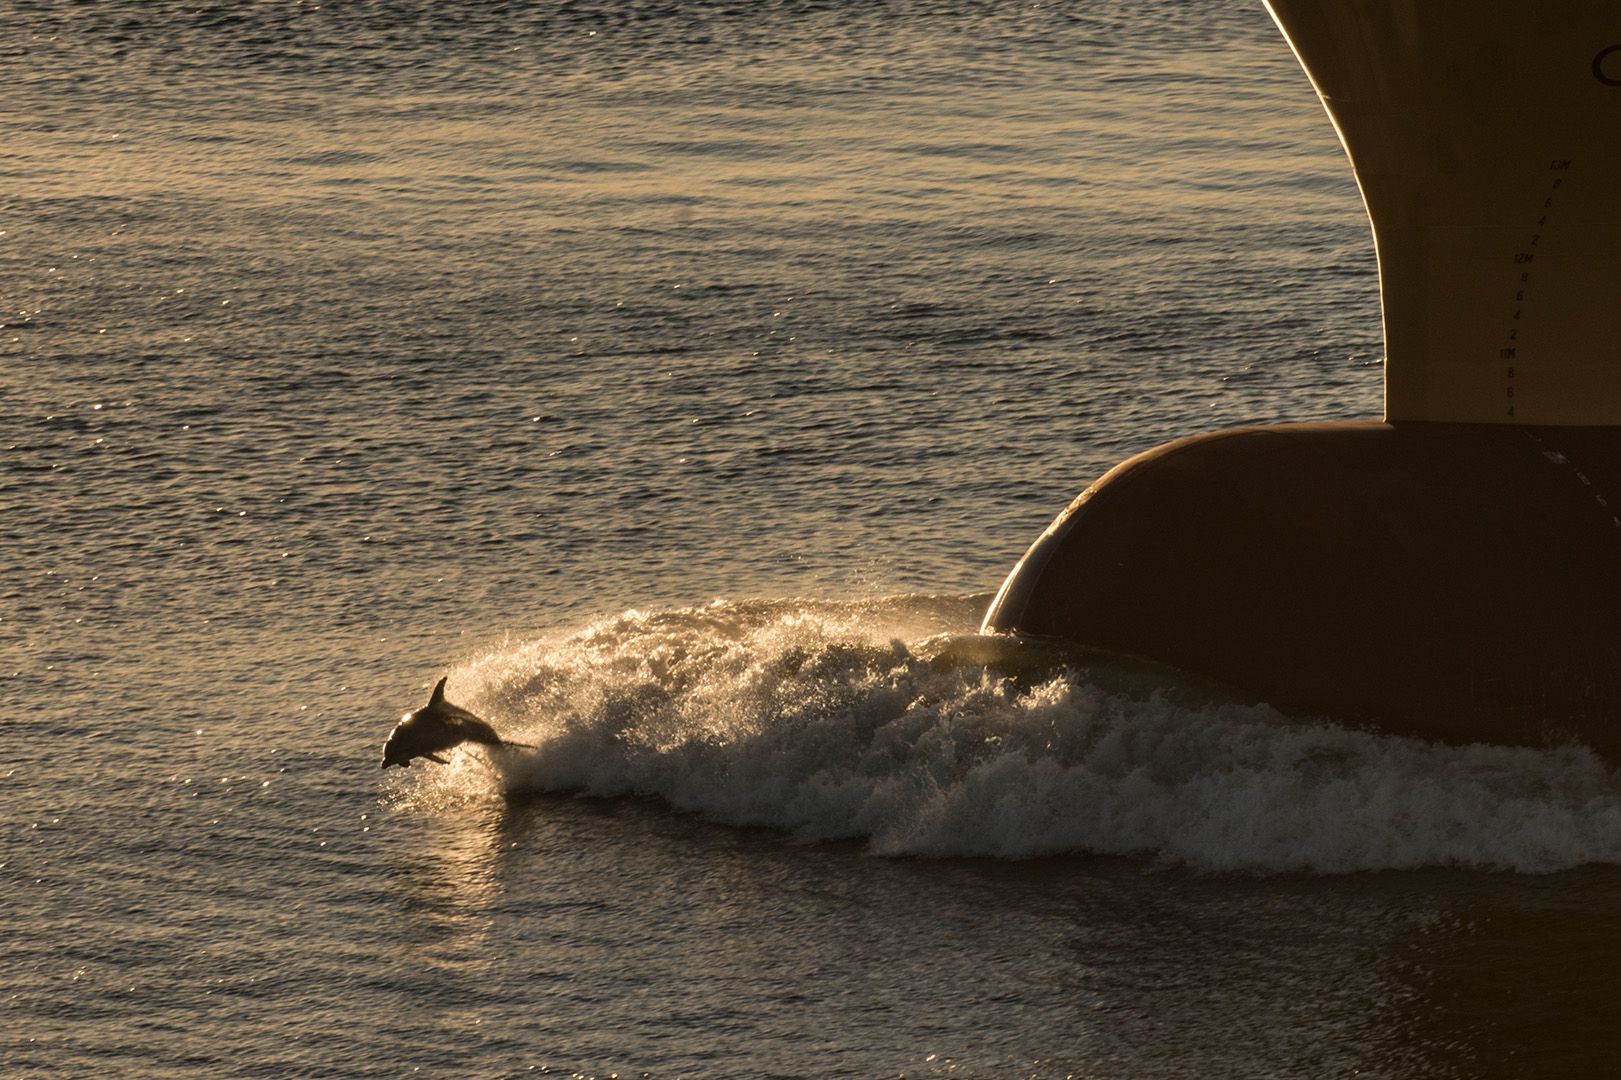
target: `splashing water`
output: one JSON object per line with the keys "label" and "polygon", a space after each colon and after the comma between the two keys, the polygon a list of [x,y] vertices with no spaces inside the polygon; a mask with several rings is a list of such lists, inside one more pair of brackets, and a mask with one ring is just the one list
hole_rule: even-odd
{"label": "splashing water", "polygon": [[1017,643],[940,632],[963,624],[976,599],[902,597],[865,604],[795,601],[717,602],[705,607],[624,615],[492,653],[453,676],[451,686],[508,736],[537,744],[538,751],[493,756],[466,749],[429,780],[406,781],[405,802],[422,805],[529,792],[573,792],[596,797],[649,796],[721,824],[780,828],[804,840],[861,839],[884,855],[1025,857],[1066,853],[1142,855],[1210,871],[1331,873],[1444,865],[1546,872],[1590,862],[1621,862],[1621,777],[1584,748],[1447,747],[1287,718],[1267,707],[1201,693],[1193,684],[1133,687],[1128,663],[1103,656],[1033,664],[1017,655]]}

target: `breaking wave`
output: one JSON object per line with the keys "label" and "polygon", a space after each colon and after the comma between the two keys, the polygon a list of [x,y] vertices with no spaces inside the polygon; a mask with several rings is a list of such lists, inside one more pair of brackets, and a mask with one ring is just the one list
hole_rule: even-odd
{"label": "breaking wave", "polygon": [[900,856],[1024,858],[1065,853],[1145,856],[1208,871],[1333,873],[1446,865],[1543,873],[1589,862],[1621,862],[1621,776],[1583,748],[1446,747],[1287,718],[1164,671],[1097,654],[1053,655],[1006,640],[963,633],[983,607],[983,598],[899,597],[874,602],[745,601],[658,612],[629,611],[581,629],[506,647],[453,672],[449,694],[538,751],[483,757],[466,749],[429,779],[411,779],[420,798],[535,792],[649,796],[721,824],[776,827],[808,840],[862,839],[877,853]]}

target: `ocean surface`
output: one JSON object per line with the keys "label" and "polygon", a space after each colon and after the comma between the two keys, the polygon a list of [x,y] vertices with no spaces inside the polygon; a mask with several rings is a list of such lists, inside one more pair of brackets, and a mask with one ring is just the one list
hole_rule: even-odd
{"label": "ocean surface", "polygon": [[[12,0],[0,40],[0,724],[0,1076],[123,1077],[1570,1077],[1613,1075],[1621,1053],[1621,776],[1580,749],[1439,748],[1199,695],[1182,675],[1083,654],[1032,668],[974,632],[989,597],[1024,549],[1077,492],[1125,455],[1233,423],[1379,416],[1382,390],[1376,263],[1351,173],[1304,75],[1258,3],[765,0],[761,3]],[[456,750],[447,765],[379,771],[382,739],[447,674],[449,696],[535,751]]]}

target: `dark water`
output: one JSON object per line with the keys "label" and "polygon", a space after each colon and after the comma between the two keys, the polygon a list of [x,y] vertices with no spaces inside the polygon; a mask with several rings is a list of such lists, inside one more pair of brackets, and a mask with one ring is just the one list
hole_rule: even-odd
{"label": "dark water", "polygon": [[[968,636],[1003,573],[1073,494],[1125,455],[1177,436],[1239,422],[1378,415],[1381,390],[1375,263],[1350,173],[1306,81],[1262,11],[1240,4],[67,3],[45,0],[8,9],[0,106],[0,684],[7,690],[0,792],[0,1015],[6,1076],[930,1076],[1578,1076],[1611,1069],[1621,907],[1621,780],[1582,751],[1443,750],[1283,719],[1260,703],[1195,701],[1174,675],[1123,671],[1100,659],[1006,677]],[[448,671],[451,696],[541,750],[380,775],[376,751],[393,720]]]}

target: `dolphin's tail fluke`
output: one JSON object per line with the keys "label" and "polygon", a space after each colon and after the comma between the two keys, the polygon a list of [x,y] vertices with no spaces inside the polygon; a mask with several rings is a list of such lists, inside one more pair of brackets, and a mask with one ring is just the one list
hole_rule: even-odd
{"label": "dolphin's tail fluke", "polygon": [[507,740],[497,734],[488,725],[480,723],[475,729],[472,724],[465,725],[462,733],[465,741],[472,742],[493,747],[507,748],[538,749],[537,745]]}

